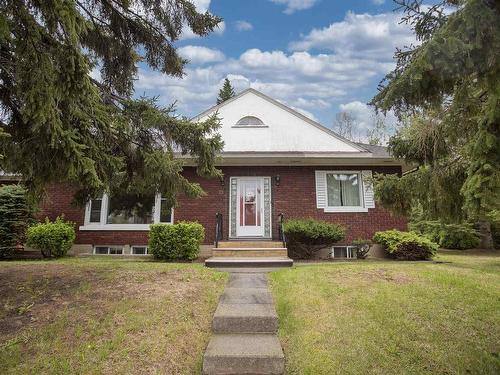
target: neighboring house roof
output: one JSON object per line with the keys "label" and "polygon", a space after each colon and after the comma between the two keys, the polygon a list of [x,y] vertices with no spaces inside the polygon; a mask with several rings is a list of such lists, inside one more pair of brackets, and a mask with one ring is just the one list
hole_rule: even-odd
{"label": "neighboring house roof", "polygon": [[388,150],[388,148],[384,146],[376,145],[372,145],[358,142],[357,144],[372,153],[374,157],[381,157],[388,158],[392,157]]}

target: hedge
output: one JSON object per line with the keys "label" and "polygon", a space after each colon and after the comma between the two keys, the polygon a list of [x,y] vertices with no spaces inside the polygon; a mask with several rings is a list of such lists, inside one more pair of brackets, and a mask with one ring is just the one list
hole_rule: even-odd
{"label": "hedge", "polygon": [[29,203],[25,189],[21,186],[17,185],[5,185],[0,188],[0,258],[5,258],[11,256],[16,246],[24,244],[27,227],[34,221],[33,216],[33,208]]}
{"label": "hedge", "polygon": [[197,258],[199,254],[200,246],[204,238],[204,228],[201,224],[194,222],[180,222],[176,224],[153,224],[150,226],[149,237],[148,250],[156,259],[165,260],[193,260]]}
{"label": "hedge", "polygon": [[391,257],[400,260],[422,260],[431,259],[435,254],[438,248],[438,244],[434,243],[430,239],[415,232],[403,232],[396,230],[387,230],[389,231],[376,232],[373,237],[374,242],[382,245],[389,255]]}
{"label": "hedge", "polygon": [[434,242],[438,243],[440,247],[451,249],[467,249],[479,246],[480,240],[480,236],[477,230],[474,229],[471,224],[445,224],[438,221],[422,221],[410,224],[411,229],[424,235]]}
{"label": "hedge", "polygon": [[345,229],[339,225],[311,219],[289,219],[284,224],[284,230],[286,238],[289,256],[295,259],[304,259],[311,258],[315,252],[321,249],[332,245],[345,237]]}
{"label": "hedge", "polygon": [[44,257],[61,257],[65,256],[72,246],[76,236],[75,234],[74,223],[65,221],[62,217],[57,217],[53,223],[47,217],[45,222],[36,224],[28,228],[27,233],[27,245],[41,251]]}

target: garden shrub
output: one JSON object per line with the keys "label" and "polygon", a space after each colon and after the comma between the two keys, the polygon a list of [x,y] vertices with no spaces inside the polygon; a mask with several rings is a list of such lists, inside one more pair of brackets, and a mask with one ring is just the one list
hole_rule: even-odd
{"label": "garden shrub", "polygon": [[22,186],[16,185],[5,185],[0,188],[0,258],[10,257],[17,245],[24,244],[26,231],[27,227],[34,221],[33,216],[34,209],[30,204],[25,190]]}
{"label": "garden shrub", "polygon": [[371,246],[372,241],[368,240],[358,239],[352,242],[352,246],[356,246],[356,258],[359,259],[365,259],[367,256]]}
{"label": "garden shrub", "polygon": [[480,242],[480,237],[478,231],[473,228],[471,224],[445,224],[438,221],[422,221],[410,224],[410,228],[424,235],[434,242],[438,243],[440,247],[451,249],[465,249],[474,248],[478,246]]}
{"label": "garden shrub", "polygon": [[41,251],[44,257],[61,257],[65,256],[73,244],[75,239],[75,234],[74,223],[66,221],[61,217],[57,217],[53,223],[47,217],[44,223],[38,223],[28,228],[27,233],[27,245]]}
{"label": "garden shrub", "polygon": [[289,256],[295,259],[307,259],[312,257],[314,253],[323,248],[330,246],[344,238],[345,234],[345,229],[339,225],[311,219],[291,219],[284,222],[284,230],[286,238]]}
{"label": "garden shrub", "polygon": [[434,243],[428,238],[415,232],[403,232],[396,230],[390,230],[386,231],[376,232],[373,237],[373,241],[379,244],[381,244],[388,253],[390,257],[400,260],[424,260],[432,258],[438,249],[438,244]]}
{"label": "garden shrub", "polygon": [[156,259],[167,260],[193,260],[197,258],[199,254],[200,246],[204,238],[204,228],[201,224],[194,222],[180,222],[176,224],[154,224],[150,225],[148,250]]}

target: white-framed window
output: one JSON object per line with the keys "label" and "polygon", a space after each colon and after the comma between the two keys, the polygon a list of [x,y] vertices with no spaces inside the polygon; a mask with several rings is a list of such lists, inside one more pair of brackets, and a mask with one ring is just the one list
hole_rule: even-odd
{"label": "white-framed window", "polygon": [[121,246],[94,246],[94,254],[97,255],[122,255],[123,253],[123,247]]}
{"label": "white-framed window", "polygon": [[257,117],[253,116],[246,116],[237,121],[237,123],[233,126],[236,127],[266,127],[266,126],[262,120]]}
{"label": "white-framed window", "polygon": [[334,246],[332,247],[331,256],[333,258],[356,258],[356,254],[357,248],[356,246]]}
{"label": "white-framed window", "polygon": [[147,255],[148,253],[148,247],[146,246],[135,246],[135,245],[131,247],[131,254],[134,255]]}
{"label": "white-framed window", "polygon": [[332,170],[330,171],[315,171],[317,208],[321,208],[326,212],[368,212],[368,208],[375,208],[373,190],[368,178],[371,177],[371,171],[361,171],[357,170],[345,171],[338,171]]}
{"label": "white-framed window", "polygon": [[118,198],[111,197],[106,193],[102,197],[90,200],[86,206],[84,224],[78,229],[83,230],[149,230],[150,224],[157,223],[173,223],[173,209],[168,206],[165,199],[162,198],[160,193],[149,197],[141,197],[130,195]]}

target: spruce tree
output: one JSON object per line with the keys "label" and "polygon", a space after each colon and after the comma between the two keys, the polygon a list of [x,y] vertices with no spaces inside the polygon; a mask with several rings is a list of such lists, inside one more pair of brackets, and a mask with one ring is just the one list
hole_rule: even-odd
{"label": "spruce tree", "polygon": [[79,0],[75,1],[59,0],[2,0],[0,6],[0,170],[21,174],[31,192],[41,193],[48,184],[67,180],[80,187],[78,197],[81,202],[104,191],[162,192],[172,203],[177,193],[182,192],[198,197],[202,192],[199,185],[188,182],[181,174],[183,163],[175,157],[177,152],[189,155],[196,160],[199,174],[209,176],[220,174],[214,165],[216,156],[223,146],[217,131],[219,120],[213,117],[202,123],[193,123],[176,115],[174,107],[160,107],[155,100],[144,98],[137,100],[132,99],[139,61],[145,63],[152,69],[171,76],[182,77],[185,62],[177,53],[174,43],[185,29],[203,37],[215,29],[222,19],[207,12],[199,13],[191,2],[182,0]]}
{"label": "spruce tree", "polygon": [[220,104],[225,101],[235,96],[235,93],[233,88],[228,78],[225,78],[224,83],[222,87],[219,91],[219,94],[217,98],[217,104]]}
{"label": "spruce tree", "polygon": [[[396,52],[397,67],[387,75],[372,103],[378,108],[384,111],[392,109],[402,118],[407,117],[411,123],[390,141],[390,147],[395,155],[417,165],[416,169],[400,179],[378,177],[376,189],[380,201],[389,207],[412,208],[408,203],[413,200],[423,206],[425,215],[453,220],[462,219],[479,221],[482,228],[488,232],[488,222],[499,216],[500,198],[500,2],[491,0],[446,0],[432,6],[421,6],[421,0],[397,0],[405,13],[404,20],[414,27],[419,44]],[[406,191],[407,205],[401,202],[404,197],[398,191]]]}

